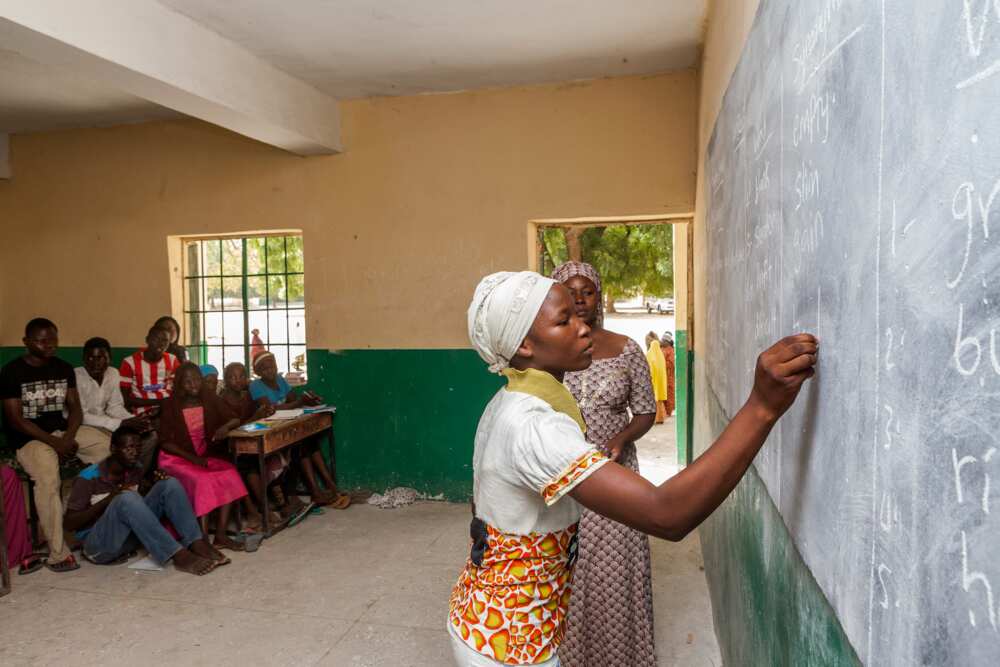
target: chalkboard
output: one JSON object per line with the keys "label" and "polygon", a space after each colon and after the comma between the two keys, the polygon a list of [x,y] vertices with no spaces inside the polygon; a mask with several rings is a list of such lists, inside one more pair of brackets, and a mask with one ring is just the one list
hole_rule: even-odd
{"label": "chalkboard", "polygon": [[818,372],[754,462],[804,559],[829,600],[862,661],[875,665],[1000,665],[1000,475],[1000,391],[1000,41],[1000,0],[764,0],[725,96],[707,155],[707,372],[709,389],[730,418],[746,399],[757,354],[775,338],[805,329],[822,339]]}

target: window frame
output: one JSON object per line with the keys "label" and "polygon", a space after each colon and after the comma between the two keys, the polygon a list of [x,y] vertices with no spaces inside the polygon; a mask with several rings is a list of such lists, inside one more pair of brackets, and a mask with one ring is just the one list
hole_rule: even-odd
{"label": "window frame", "polygon": [[[265,348],[271,351],[283,350],[285,355],[278,355],[279,371],[285,374],[298,372],[305,383],[308,372],[306,324],[304,236],[300,230],[274,230],[265,232],[250,232],[235,234],[173,237],[179,240],[175,273],[179,278],[179,290],[174,295],[175,312],[179,304],[183,331],[192,361],[207,364],[211,350],[217,350],[225,364],[240,360],[251,373],[252,329],[259,327]],[[231,256],[224,245],[227,241],[238,241],[240,272],[235,274],[224,260]],[[242,332],[230,338],[227,334],[227,313],[242,313]],[[293,342],[292,323],[296,313],[301,315],[302,334],[300,340]],[[273,313],[281,313],[280,320],[284,326],[283,335],[272,336]],[[208,337],[208,319],[217,315],[220,323],[218,336]],[[262,244],[254,251],[259,259],[252,273],[249,258],[251,242],[260,240]],[[280,239],[280,268],[272,261],[273,239]],[[294,300],[288,287],[300,279],[299,295]],[[264,326],[250,324],[254,313],[262,313]],[[255,279],[262,281],[263,292],[252,290],[250,282]],[[219,244],[213,258],[208,249],[213,242]],[[301,370],[294,368],[298,354],[302,355]],[[238,306],[227,306],[227,299],[238,298]],[[242,348],[242,354],[231,355],[231,349]],[[219,298],[218,307],[212,302],[215,292]],[[299,256],[297,266],[290,261],[290,257]],[[255,307],[251,302],[252,298],[259,299]],[[231,289],[238,279],[237,290]],[[291,247],[296,239],[298,248]]]}

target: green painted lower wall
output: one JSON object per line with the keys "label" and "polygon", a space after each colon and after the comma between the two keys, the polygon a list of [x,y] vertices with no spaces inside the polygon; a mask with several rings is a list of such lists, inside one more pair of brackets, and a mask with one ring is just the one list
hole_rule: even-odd
{"label": "green painted lower wall", "polygon": [[[58,356],[74,366],[78,366],[82,365],[82,347],[68,347],[59,349]],[[5,346],[0,348],[0,367],[5,364],[24,354],[25,351],[23,347]],[[125,357],[137,348],[128,348],[114,349],[112,356],[112,365],[117,367]]]}
{"label": "green painted lower wall", "polygon": [[392,486],[410,486],[420,491],[458,501],[468,500],[472,490],[472,459],[474,435],[482,409],[502,384],[501,377],[489,374],[474,350],[358,350],[336,351],[312,350],[308,351],[309,387],[338,407],[335,425],[338,482],[350,487],[363,487],[379,491]]}
{"label": "green painted lower wall", "polygon": [[691,462],[692,458],[693,390],[693,354],[690,349],[688,331],[677,329],[675,333],[675,376],[676,434],[677,458],[678,463],[685,465]]}
{"label": "green painted lower wall", "polygon": [[[490,374],[473,350],[453,349],[449,350],[308,350],[309,387],[339,408],[335,422],[337,481],[349,488],[368,488],[379,492],[393,486],[409,486],[431,495],[442,495],[449,500],[466,501],[472,492],[471,464],[475,431],[482,409],[502,383],[501,378]],[[81,365],[82,351],[77,347],[60,349],[59,356],[75,365]],[[22,347],[0,347],[0,363],[6,363],[23,353]],[[114,352],[116,364],[134,348],[123,348]]]}
{"label": "green painted lower wall", "polygon": [[[794,545],[781,516],[756,471],[752,467],[734,492],[699,529],[708,581],[711,593],[716,631],[725,665],[811,667],[856,665],[860,663],[833,610]],[[697,433],[700,452],[709,444],[700,439],[721,433],[727,422],[718,404],[710,396],[708,409],[712,434]]]}

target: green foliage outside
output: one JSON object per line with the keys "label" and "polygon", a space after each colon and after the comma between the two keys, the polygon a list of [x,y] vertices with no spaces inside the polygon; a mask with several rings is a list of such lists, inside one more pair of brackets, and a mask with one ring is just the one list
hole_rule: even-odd
{"label": "green foliage outside", "polygon": [[[255,237],[246,239],[247,308],[303,307],[304,303],[304,278],[301,274],[304,270],[302,236],[283,237]],[[215,311],[224,302],[226,310],[243,308],[243,238],[226,238],[192,242],[201,246],[201,265],[197,267],[198,261],[197,247],[187,256],[192,264],[187,272],[188,276],[222,277],[204,280],[204,284],[194,290],[203,289],[204,308]]]}
{"label": "green foliage outside", "polygon": [[[673,269],[672,224],[649,224],[644,225],[614,225],[587,228],[579,235],[580,260],[592,264],[600,272],[606,304],[641,294],[648,297],[673,297]],[[542,260],[541,269],[547,276],[558,265],[570,259],[567,227],[546,227],[539,230]]]}

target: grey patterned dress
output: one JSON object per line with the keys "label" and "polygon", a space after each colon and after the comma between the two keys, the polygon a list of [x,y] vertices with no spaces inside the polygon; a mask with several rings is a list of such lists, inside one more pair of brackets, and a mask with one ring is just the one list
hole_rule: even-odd
{"label": "grey patterned dress", "polygon": [[[574,571],[566,635],[558,651],[560,663],[566,667],[655,667],[650,552],[647,536],[612,520],[584,509],[580,523],[578,560]],[[656,409],[648,365],[642,349],[630,339],[621,354],[612,358],[595,360],[586,371],[565,374],[564,382],[577,400],[587,425],[587,440],[601,448],[628,425],[632,414],[653,414]],[[639,472],[635,444],[628,443],[623,449],[619,463]]]}

